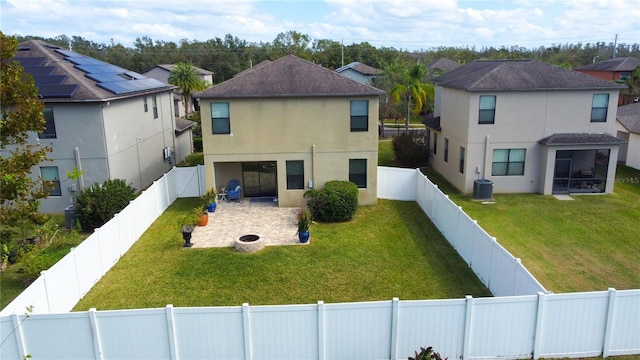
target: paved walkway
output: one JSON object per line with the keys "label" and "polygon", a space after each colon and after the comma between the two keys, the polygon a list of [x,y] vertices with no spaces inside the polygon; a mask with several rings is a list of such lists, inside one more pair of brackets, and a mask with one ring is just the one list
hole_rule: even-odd
{"label": "paved walkway", "polygon": [[235,201],[229,202],[219,201],[215,213],[209,213],[209,220],[207,225],[203,227],[198,226],[194,229],[191,240],[193,244],[192,248],[223,247],[233,247],[236,239],[243,235],[257,235],[264,239],[265,245],[306,245],[299,242],[297,235],[297,215],[300,208],[280,208],[274,201],[264,202],[251,202],[247,199],[243,199],[239,202]]}

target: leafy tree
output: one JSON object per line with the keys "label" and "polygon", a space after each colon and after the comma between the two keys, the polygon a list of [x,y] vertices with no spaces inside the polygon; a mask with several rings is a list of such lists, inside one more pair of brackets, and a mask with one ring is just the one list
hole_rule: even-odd
{"label": "leafy tree", "polygon": [[177,86],[180,90],[181,95],[186,111],[187,118],[191,112],[191,99],[193,92],[203,90],[207,88],[208,84],[197,75],[191,63],[185,63],[181,62],[176,64],[176,67],[171,71],[168,79],[169,83]]}
{"label": "leafy tree", "polygon": [[[30,175],[33,168],[47,159],[47,152],[52,151],[50,147],[29,143],[29,136],[44,130],[45,122],[43,115],[44,105],[38,98],[38,90],[32,77],[24,72],[24,68],[17,62],[9,60],[17,49],[17,40],[0,32],[0,79],[1,83],[0,96],[2,103],[0,118],[0,222],[5,230],[15,230],[23,225],[44,223],[46,217],[38,212],[40,200],[48,195],[49,183],[40,178],[34,180]],[[9,232],[3,231],[3,244]]]}
{"label": "leafy tree", "polygon": [[428,101],[432,100],[434,95],[434,88],[432,84],[423,82],[426,73],[426,69],[424,65],[417,63],[404,71],[401,81],[393,87],[389,95],[389,103],[392,104],[398,103],[405,99],[407,110],[405,122],[405,132],[408,131],[411,112],[411,101],[415,101],[413,108],[413,113],[417,115],[421,112],[426,105]]}

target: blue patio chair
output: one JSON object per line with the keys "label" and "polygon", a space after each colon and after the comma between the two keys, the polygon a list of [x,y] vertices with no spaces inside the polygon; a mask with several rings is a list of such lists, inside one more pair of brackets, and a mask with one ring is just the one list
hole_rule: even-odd
{"label": "blue patio chair", "polygon": [[236,179],[231,179],[228,184],[228,199],[229,201],[234,200],[240,200],[241,193],[241,189],[240,182]]}

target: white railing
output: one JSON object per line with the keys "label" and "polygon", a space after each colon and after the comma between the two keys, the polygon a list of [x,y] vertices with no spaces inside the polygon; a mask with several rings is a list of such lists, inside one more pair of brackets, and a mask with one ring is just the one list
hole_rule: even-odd
{"label": "white railing", "polygon": [[[39,278],[0,313],[0,359],[19,359],[30,354],[33,358],[132,359],[164,358],[171,359],[213,358],[236,359],[324,359],[357,358],[395,359],[406,358],[421,347],[431,346],[449,359],[575,357],[640,354],[640,290],[609,291],[567,294],[548,294],[519,262],[416,170],[378,168],[378,197],[417,202],[478,276],[497,297],[474,299],[403,301],[398,300],[363,303],[257,306],[174,308],[106,311],[68,312],[129,248],[148,227],[178,196],[199,196],[204,190],[202,168],[173,170],[154,184],[124,210]],[[32,305],[34,311],[26,318],[24,307]]]}

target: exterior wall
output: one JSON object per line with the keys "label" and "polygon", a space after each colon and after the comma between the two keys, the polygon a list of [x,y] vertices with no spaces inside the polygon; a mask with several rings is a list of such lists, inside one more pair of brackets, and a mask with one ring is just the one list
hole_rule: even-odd
{"label": "exterior wall", "polygon": [[168,81],[169,76],[170,72],[162,68],[156,66],[156,67],[153,68],[142,74],[143,75],[147,77],[150,77],[160,81],[166,84],[169,84]]}
{"label": "exterior wall", "polygon": [[[469,93],[461,90],[442,88],[440,103],[441,125],[442,129],[438,141],[438,152],[433,161],[434,168],[449,180],[455,186],[465,193],[472,193],[474,180],[484,178],[494,181],[494,192],[539,192],[545,185],[540,183],[541,155],[543,148],[537,141],[557,133],[605,133],[615,136],[615,118],[618,95],[617,91],[552,91]],[[493,149],[523,148],[526,150],[524,176],[491,176]],[[603,123],[594,123],[590,121],[592,101],[594,93],[606,93],[610,94],[607,121]],[[496,95],[495,124],[478,124],[479,101],[480,95]],[[459,173],[459,146],[465,147],[466,153],[464,174]],[[445,137],[449,139],[449,163],[443,162]]]}
{"label": "exterior wall", "polygon": [[364,84],[371,84],[372,76],[368,76],[361,73],[352,69],[347,69],[339,73],[341,75]]}
{"label": "exterior wall", "polygon": [[586,70],[576,70],[576,71],[605,80],[611,80],[609,81],[617,80],[621,77],[619,72],[609,71]]}
{"label": "exterior wall", "polygon": [[[321,189],[327,180],[348,180],[348,169],[349,159],[367,159],[367,187],[360,190],[359,201],[363,205],[376,203],[378,134],[378,113],[379,102],[377,97],[339,98],[321,98],[231,99],[229,103],[231,135],[212,135],[210,103],[212,99],[201,99],[201,111],[204,155],[207,188],[227,186],[227,182],[232,178],[243,179],[239,162],[248,161],[277,161],[277,193],[280,206],[300,206],[304,190],[286,190],[286,160],[304,160],[304,184],[308,185],[311,180],[314,188]],[[369,100],[369,132],[350,132],[350,100],[365,100]]]}
{"label": "exterior wall", "polygon": [[630,133],[629,136],[629,141],[627,149],[626,165],[634,168],[640,170],[640,134]]}
{"label": "exterior wall", "polygon": [[163,149],[167,147],[175,147],[174,139],[175,129],[172,104],[172,92],[156,93],[158,112],[158,119],[153,119],[153,113],[151,95],[147,95],[148,112],[144,112],[142,96],[126,99],[111,103],[103,108],[105,136],[109,166],[110,179],[124,179],[139,191],[149,185],[173,167],[171,161],[165,161],[163,155]]}
{"label": "exterior wall", "polygon": [[175,136],[174,161],[175,164],[179,163],[186,158],[186,156],[193,152],[193,145],[192,130],[191,128]]}
{"label": "exterior wall", "polygon": [[[52,105],[56,130],[56,139],[41,139],[40,144],[45,145],[52,145],[53,151],[48,155],[52,161],[43,163],[33,170],[32,176],[36,177],[40,176],[39,166],[57,166],[61,184],[62,196],[51,196],[41,201],[40,212],[61,212],[72,203],[72,197],[81,189],[82,185],[88,186],[96,182],[101,183],[109,178],[109,173],[104,131],[102,124],[102,108],[107,105],[102,103],[72,104],[46,104],[47,107]],[[83,171],[82,178],[75,181],[67,178],[66,173],[72,171],[76,167]],[[37,135],[33,134],[33,142],[37,142]]]}

